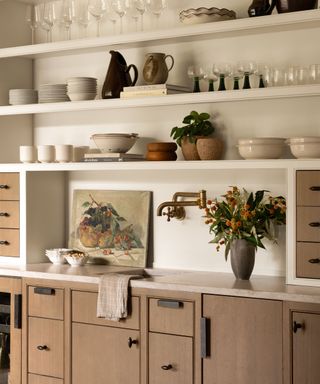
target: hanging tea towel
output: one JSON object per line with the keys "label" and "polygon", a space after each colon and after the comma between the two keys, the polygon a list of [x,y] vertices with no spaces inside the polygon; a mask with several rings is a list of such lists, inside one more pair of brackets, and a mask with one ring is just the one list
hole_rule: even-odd
{"label": "hanging tea towel", "polygon": [[140,275],[131,275],[111,273],[100,276],[98,296],[97,305],[97,317],[101,317],[107,319],[107,320],[118,321],[121,319],[126,318],[128,314],[127,311],[128,293],[129,283],[131,279],[138,279],[143,277]]}

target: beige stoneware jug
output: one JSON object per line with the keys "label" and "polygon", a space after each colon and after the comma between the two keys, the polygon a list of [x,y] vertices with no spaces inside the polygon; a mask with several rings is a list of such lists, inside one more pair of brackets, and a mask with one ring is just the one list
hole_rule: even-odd
{"label": "beige stoneware jug", "polygon": [[[167,55],[163,53],[150,53],[146,55],[146,61],[144,65],[143,72],[143,77],[146,83],[150,85],[155,84],[161,84],[166,82],[170,71],[174,65],[174,60],[171,55]],[[167,58],[171,59],[171,64],[168,68],[166,61]]]}

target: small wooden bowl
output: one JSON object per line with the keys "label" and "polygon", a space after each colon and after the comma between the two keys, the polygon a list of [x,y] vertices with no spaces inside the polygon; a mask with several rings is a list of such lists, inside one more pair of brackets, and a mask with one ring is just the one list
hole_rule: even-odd
{"label": "small wooden bowl", "polygon": [[177,150],[177,144],[174,142],[152,142],[154,143],[149,143],[147,147],[148,148],[148,152],[173,152]]}
{"label": "small wooden bowl", "polygon": [[146,157],[146,159],[149,161],[174,161],[177,159],[177,155],[175,152],[171,151],[172,152],[154,151],[147,152]]}

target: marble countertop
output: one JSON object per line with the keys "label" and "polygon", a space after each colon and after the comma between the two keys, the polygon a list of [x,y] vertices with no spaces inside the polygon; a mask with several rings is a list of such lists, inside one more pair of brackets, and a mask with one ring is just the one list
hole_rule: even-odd
{"label": "marble countertop", "polygon": [[98,284],[101,275],[109,273],[121,273],[138,274],[143,276],[143,278],[130,281],[131,287],[151,289],[171,290],[178,291],[198,293],[224,295],[279,300],[293,301],[315,303],[320,303],[320,287],[313,287],[290,285],[286,284],[284,277],[264,276],[252,276],[249,281],[236,280],[232,273],[200,272],[195,271],[156,269],[150,269],[96,265],[87,265],[79,267],[72,267],[68,265],[54,265],[50,263],[43,263],[41,264],[31,264],[24,266],[0,266],[0,276],[4,276],[37,278],[84,283]]}

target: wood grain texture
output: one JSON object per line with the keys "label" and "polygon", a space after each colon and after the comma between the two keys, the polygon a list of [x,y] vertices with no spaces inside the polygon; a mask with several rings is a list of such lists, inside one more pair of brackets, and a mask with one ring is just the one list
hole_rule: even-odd
{"label": "wood grain texture", "polygon": [[309,188],[316,187],[320,187],[320,171],[317,170],[313,171],[303,170],[305,171],[297,171],[296,174],[297,199],[297,206],[320,206],[320,191],[314,191]]}
{"label": "wood grain texture", "polygon": [[61,379],[54,378],[50,377],[37,375],[31,374],[29,374],[28,377],[28,384],[63,384],[63,380]]}
{"label": "wood grain texture", "polygon": [[[320,207],[297,207],[297,241],[314,242],[320,242],[320,211]],[[319,224],[319,226],[310,225],[311,223],[315,223]]]}
{"label": "wood grain texture", "polygon": [[59,288],[55,288],[55,286],[50,286],[49,284],[48,288],[54,289],[54,294],[50,295],[47,295],[35,293],[36,286],[28,286],[28,315],[31,316],[47,318],[63,320],[64,316],[64,290]]}
{"label": "wood grain texture", "polygon": [[296,265],[296,269],[297,277],[310,278],[320,278],[320,263],[310,263],[309,260],[312,259],[316,259],[320,258],[320,243],[312,243],[298,242],[297,245]]}
{"label": "wood grain texture", "polygon": [[6,185],[9,187],[7,188],[0,188],[0,200],[19,200],[20,195],[19,186],[19,174],[17,173],[7,173],[4,172],[0,173],[0,185]]}
{"label": "wood grain texture", "polygon": [[4,241],[8,243],[4,244],[0,244],[0,256],[19,257],[20,253],[20,237],[19,239],[20,234],[18,229],[5,229],[1,228],[0,231],[0,241]]}
{"label": "wood grain texture", "polygon": [[0,228],[14,228],[18,229],[19,227],[20,216],[18,215],[20,214],[19,209],[19,202],[17,201],[0,201],[0,213],[5,214],[0,216]]}

